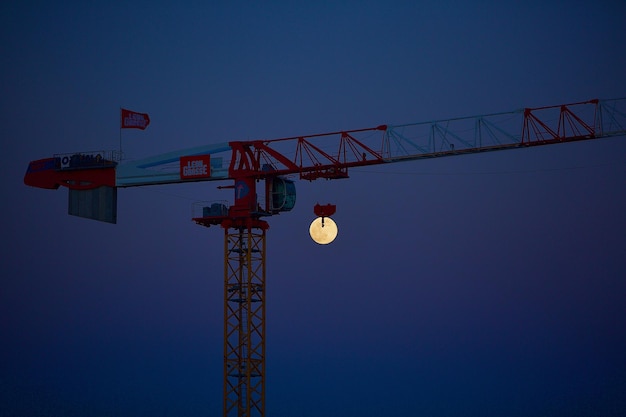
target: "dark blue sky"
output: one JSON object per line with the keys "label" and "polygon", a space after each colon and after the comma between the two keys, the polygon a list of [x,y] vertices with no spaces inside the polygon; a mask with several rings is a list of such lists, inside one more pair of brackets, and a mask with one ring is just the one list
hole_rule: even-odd
{"label": "dark blue sky", "polygon": [[[67,190],[51,191],[26,187],[22,181],[28,161],[58,153],[119,147],[119,106],[151,114],[147,131],[124,131],[124,149],[129,157],[143,157],[171,150],[233,140],[271,138],[490,113],[599,98],[626,97],[626,5],[618,1],[582,2],[380,2],[273,2],[269,5],[190,2],[173,6],[159,2],[47,5],[36,2],[4,2],[0,7],[2,56],[0,129],[2,141],[0,296],[0,415],[126,416],[219,415],[222,407],[222,333],[223,231],[196,226],[190,219],[194,200],[233,199],[213,183],[120,189],[116,226],[67,216]],[[347,181],[297,182],[298,200],[294,211],[272,218],[268,234],[267,413],[273,416],[617,416],[626,413],[626,140],[622,138],[416,162],[356,170]],[[328,247],[317,246],[307,235],[316,202],[337,204],[338,239]]]}

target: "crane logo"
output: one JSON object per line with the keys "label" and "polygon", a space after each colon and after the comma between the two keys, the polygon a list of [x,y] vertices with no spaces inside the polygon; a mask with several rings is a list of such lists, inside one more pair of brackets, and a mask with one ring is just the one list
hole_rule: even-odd
{"label": "crane logo", "polygon": [[205,178],[210,177],[210,155],[198,155],[196,156],[186,156],[180,157],[180,179],[188,179]]}
{"label": "crane logo", "polygon": [[121,109],[121,128],[132,128],[139,129],[143,130],[149,125],[150,121],[149,115],[145,113],[140,113],[125,109]]}
{"label": "crane logo", "polygon": [[122,124],[126,127],[134,127],[142,129],[146,129],[144,128],[147,127],[148,121],[142,116],[137,114],[133,114],[129,116],[124,118],[124,123]]}

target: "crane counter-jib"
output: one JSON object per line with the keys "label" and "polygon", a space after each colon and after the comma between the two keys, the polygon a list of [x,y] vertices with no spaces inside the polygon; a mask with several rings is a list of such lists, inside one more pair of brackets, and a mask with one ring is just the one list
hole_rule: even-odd
{"label": "crane counter-jib", "polygon": [[171,152],[143,159],[131,161],[119,161],[119,152],[112,151],[77,152],[69,154],[61,154],[31,162],[24,177],[24,184],[45,189],[57,189],[61,186],[69,188],[68,214],[111,223],[117,223],[117,188],[214,180],[223,180],[228,178],[228,169],[224,167],[222,154],[231,155],[231,149],[227,143],[222,143]]}
{"label": "crane counter-jib", "polygon": [[55,189],[62,185],[70,189],[89,189],[101,186],[120,187],[127,187],[209,180],[222,180],[228,178],[228,168],[224,163],[224,157],[230,157],[231,147],[226,143],[210,145],[175,151],[137,160],[119,160],[119,152],[108,151],[78,152],[66,154],[58,154],[51,157],[30,162],[24,177],[24,184],[40,188]]}
{"label": "crane counter-jib", "polygon": [[143,159],[120,163],[116,168],[116,187],[127,187],[177,183],[191,181],[223,180],[228,178],[228,167],[224,163],[224,157],[230,157],[231,149],[227,142],[219,144],[210,145],[174,151]]}

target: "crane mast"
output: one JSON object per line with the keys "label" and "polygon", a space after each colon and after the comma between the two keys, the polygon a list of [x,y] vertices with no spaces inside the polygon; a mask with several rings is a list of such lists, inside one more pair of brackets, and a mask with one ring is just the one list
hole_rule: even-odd
{"label": "crane mast", "polygon": [[626,135],[626,98],[605,100],[597,99],[563,105],[529,108],[509,112],[399,125],[381,125],[369,128],[264,140],[236,141],[176,151],[132,162],[122,162],[114,152],[87,152],[59,155],[30,162],[24,179],[25,185],[53,189],[65,186],[70,190],[68,214],[116,223],[117,188],[201,181],[230,181],[231,185],[220,187],[234,189],[234,204],[217,202],[199,204],[192,221],[203,226],[220,226],[224,231],[224,319],[223,416],[249,417],[265,415],[266,235],[269,225],[265,218],[292,210],[295,204],[294,177],[305,180],[349,178],[349,168],[442,157],[521,148]]}
{"label": "crane mast", "polygon": [[224,291],[224,374],[223,378],[224,390],[223,405],[224,415],[248,416],[265,414],[265,305],[266,245],[265,234],[268,223],[260,222],[249,228],[242,227],[234,228],[225,228]]}

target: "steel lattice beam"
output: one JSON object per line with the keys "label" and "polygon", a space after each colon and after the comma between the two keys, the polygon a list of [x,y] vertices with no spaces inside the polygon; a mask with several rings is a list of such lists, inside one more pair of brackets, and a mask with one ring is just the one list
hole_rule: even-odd
{"label": "steel lattice beam", "polygon": [[224,315],[224,416],[250,417],[264,415],[265,407],[265,280],[266,270],[265,266],[266,236],[265,228],[225,228]]}

